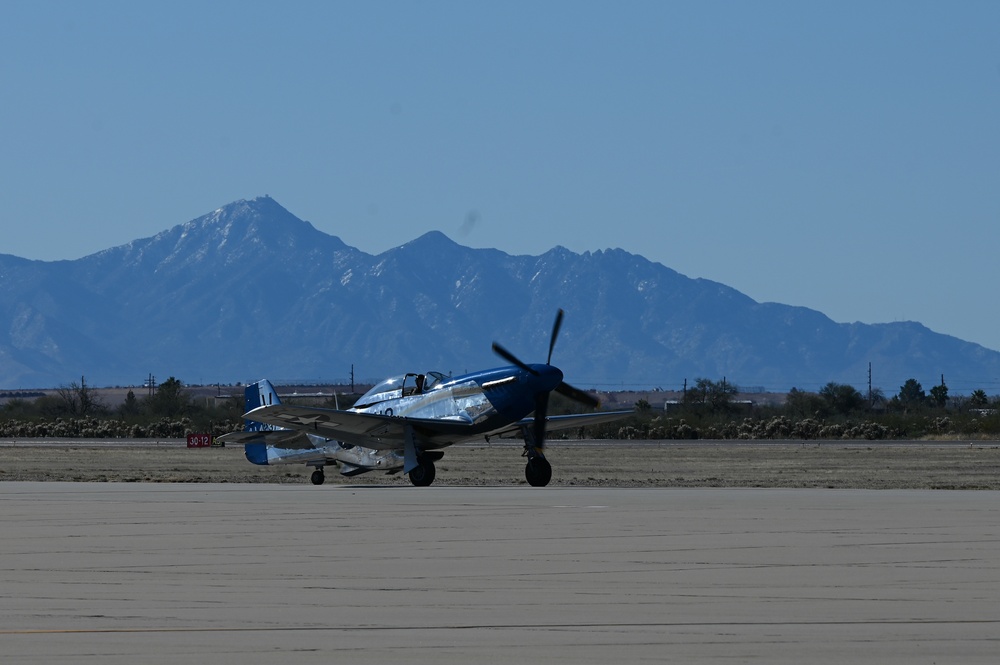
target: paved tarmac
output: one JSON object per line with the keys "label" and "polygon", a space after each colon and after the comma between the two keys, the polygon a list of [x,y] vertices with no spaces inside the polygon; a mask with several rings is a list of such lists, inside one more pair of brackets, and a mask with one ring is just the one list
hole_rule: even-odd
{"label": "paved tarmac", "polygon": [[0,662],[7,663],[474,663],[492,662],[590,663],[996,663],[1000,649],[1000,492],[907,491],[403,487],[0,482]]}

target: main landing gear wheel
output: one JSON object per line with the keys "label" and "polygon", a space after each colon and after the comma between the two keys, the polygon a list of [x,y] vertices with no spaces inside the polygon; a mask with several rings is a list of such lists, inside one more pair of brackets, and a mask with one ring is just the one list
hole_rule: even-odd
{"label": "main landing gear wheel", "polygon": [[311,474],[311,480],[312,484],[317,485],[322,485],[325,480],[325,476],[324,472],[322,468],[318,468]]}
{"label": "main landing gear wheel", "polygon": [[425,487],[431,485],[435,477],[435,467],[432,461],[428,459],[420,459],[416,467],[409,472],[409,477],[412,484],[418,487]]}
{"label": "main landing gear wheel", "polygon": [[540,456],[529,458],[525,468],[525,474],[528,484],[534,487],[544,487],[550,482],[552,474],[552,470],[551,466],[545,458]]}

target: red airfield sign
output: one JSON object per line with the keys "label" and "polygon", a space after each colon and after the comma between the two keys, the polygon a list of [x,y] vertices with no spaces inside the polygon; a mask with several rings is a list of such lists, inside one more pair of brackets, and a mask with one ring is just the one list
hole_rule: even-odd
{"label": "red airfield sign", "polygon": [[187,447],[192,448],[211,447],[213,438],[211,434],[201,434],[203,433],[195,434],[194,433],[187,436]]}

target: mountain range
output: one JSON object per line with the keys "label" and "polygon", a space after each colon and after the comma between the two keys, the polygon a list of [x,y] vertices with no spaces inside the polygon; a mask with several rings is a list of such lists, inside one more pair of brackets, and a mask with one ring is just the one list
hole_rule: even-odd
{"label": "mountain range", "polygon": [[469,249],[434,231],[375,256],[361,251],[299,219],[269,197],[238,201],[156,235],[71,261],[42,262],[0,254],[0,389],[59,387],[86,377],[88,385],[138,385],[151,373],[161,380],[172,375],[187,383],[234,383],[268,377],[278,381],[346,381],[353,367],[359,381],[407,371],[439,370],[451,374],[505,364],[489,348],[495,339],[527,362],[544,362],[555,312],[562,307],[567,315],[552,359],[572,383],[583,388],[611,389],[639,386],[677,389],[699,377],[779,391],[795,386],[814,390],[831,380],[866,387],[871,362],[874,384],[890,395],[909,377],[934,386],[942,373],[974,382],[1000,376],[1000,353],[908,322],[879,324],[837,323],[816,310],[773,303],[759,303],[727,285],[690,277],[620,249],[575,253],[558,246],[539,256],[515,256],[493,249]]}

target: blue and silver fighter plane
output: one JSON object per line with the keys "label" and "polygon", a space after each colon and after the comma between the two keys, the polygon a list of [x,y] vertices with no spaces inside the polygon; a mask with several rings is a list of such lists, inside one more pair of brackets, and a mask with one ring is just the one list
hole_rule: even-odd
{"label": "blue and silver fighter plane", "polygon": [[374,386],[348,410],[296,406],[281,403],[271,383],[264,379],[246,387],[246,430],[223,435],[219,441],[245,444],[246,459],[258,465],[301,463],[315,467],[311,477],[313,485],[323,484],[325,465],[338,464],[342,475],[352,476],[373,471],[405,472],[414,486],[429,486],[435,478],[434,462],[443,458],[443,448],[457,443],[470,442],[518,432],[524,438],[525,476],[531,486],[546,486],[553,472],[544,454],[546,432],[612,421],[631,414],[632,410],[555,416],[547,416],[549,396],[553,390],[593,409],[599,405],[595,397],[564,382],[562,372],[549,363],[564,313],[559,309],[552,332],[547,363],[527,365],[497,343],[492,344],[495,352],[513,365],[452,377],[437,372],[411,373],[390,377]]}

